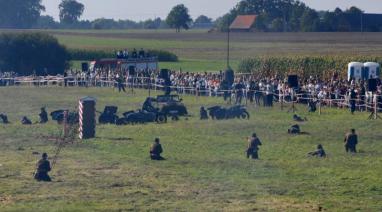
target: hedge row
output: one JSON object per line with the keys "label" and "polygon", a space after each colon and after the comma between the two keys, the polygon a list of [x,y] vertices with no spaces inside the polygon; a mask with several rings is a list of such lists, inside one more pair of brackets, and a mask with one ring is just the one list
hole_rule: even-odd
{"label": "hedge row", "polygon": [[252,73],[256,74],[260,76],[274,76],[275,74],[279,75],[284,76],[288,74],[297,74],[300,76],[308,77],[311,76],[319,76],[323,78],[328,78],[332,76],[333,71],[338,71],[342,77],[347,76],[347,67],[348,63],[353,61],[360,62],[376,62],[382,64],[382,57],[370,56],[329,56],[305,57],[299,56],[291,57],[287,56],[285,57],[262,57],[250,58],[244,59],[239,63],[238,72],[245,73]]}
{"label": "hedge row", "polygon": [[[72,49],[68,49],[71,60],[81,60],[86,61],[95,60],[103,58],[113,58],[117,57],[115,51],[92,50],[90,50]],[[173,53],[168,51],[162,50],[147,50],[146,52],[153,56],[157,56],[159,61],[162,62],[177,62],[178,60],[178,56]]]}

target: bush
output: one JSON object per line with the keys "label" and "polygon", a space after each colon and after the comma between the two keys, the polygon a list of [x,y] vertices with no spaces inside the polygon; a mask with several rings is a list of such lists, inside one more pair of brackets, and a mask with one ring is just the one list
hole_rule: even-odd
{"label": "bush", "polygon": [[81,60],[85,61],[96,60],[103,58],[115,58],[116,56],[117,55],[113,52],[109,52],[100,50],[86,50],[74,49],[70,49],[69,51],[70,59],[73,60]]}
{"label": "bush", "polygon": [[162,62],[178,62],[178,56],[171,52],[163,50],[149,50],[147,51],[150,55],[157,56],[159,61]]}
{"label": "bush", "polygon": [[347,76],[347,66],[349,62],[355,61],[362,62],[373,61],[382,64],[382,57],[377,57],[369,56],[371,57],[361,56],[326,56],[308,57],[294,56],[288,57],[263,57],[249,58],[242,60],[239,64],[238,68],[238,72],[247,73],[253,73],[260,76],[270,76],[279,75],[284,76],[291,73],[297,74],[301,76],[307,77],[312,76],[319,76],[323,78],[327,78],[331,77],[333,71],[339,71],[343,78]]}
{"label": "bush", "polygon": [[[116,56],[116,51],[112,51],[94,50],[88,50],[70,49],[69,52],[71,60],[88,60],[88,61],[92,60],[96,60],[104,58],[115,58]],[[167,51],[161,50],[147,50],[147,54],[148,53],[152,56],[156,56],[160,62],[177,62],[178,60],[178,56],[173,53]]]}
{"label": "bush", "polygon": [[0,35],[0,71],[12,71],[17,73],[20,75],[29,75],[35,73],[39,75],[48,74],[61,74],[68,66],[69,55],[65,47],[59,44],[56,38],[50,35],[42,33],[6,33]]}

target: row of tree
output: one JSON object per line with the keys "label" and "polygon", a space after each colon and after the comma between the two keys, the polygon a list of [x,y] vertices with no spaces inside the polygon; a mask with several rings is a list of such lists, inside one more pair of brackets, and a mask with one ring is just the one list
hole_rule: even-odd
{"label": "row of tree", "polygon": [[202,15],[193,22],[188,13],[188,9],[183,5],[176,5],[171,11],[166,20],[158,18],[137,22],[129,20],[118,20],[102,18],[91,21],[87,20],[79,20],[83,13],[85,8],[85,6],[75,0],[63,0],[59,5],[59,14],[60,22],[56,22],[52,16],[44,15],[40,15],[46,9],[42,4],[42,0],[0,0],[0,6],[1,10],[0,17],[0,28],[19,28],[17,29],[32,28],[54,29],[63,28],[92,29],[149,29],[170,28],[176,28],[178,31],[181,27],[188,29],[191,25],[198,26],[212,26],[212,19]]}
{"label": "row of tree", "polygon": [[[30,28],[34,26],[38,21],[54,22],[53,18],[46,17],[41,20],[41,13],[46,10],[42,4],[42,0],[0,0],[0,6],[1,10],[0,17],[0,28]],[[68,25],[76,23],[81,16],[84,10],[84,5],[80,3],[75,0],[62,0],[59,6],[60,13],[59,14],[60,19],[60,23]]]}
{"label": "row of tree", "polygon": [[[103,18],[96,19],[92,21],[86,20],[78,21],[78,12],[76,16],[69,16],[70,21],[66,21],[56,22],[53,17],[49,16],[40,16],[32,27],[35,28],[50,29],[67,28],[90,29],[163,29],[174,28],[178,30],[181,28],[189,29],[190,27],[197,28],[211,28],[215,25],[212,19],[206,16],[202,15],[197,18],[193,21],[188,13],[188,9],[183,5],[176,5],[171,11],[165,21],[161,18],[149,19],[142,21],[137,22],[130,20],[118,20]],[[64,14],[70,14],[68,11]]]}
{"label": "row of tree", "polygon": [[254,28],[259,31],[294,32],[301,31],[305,32],[320,31],[328,32],[345,31],[382,31],[382,21],[380,15],[364,14],[363,11],[356,7],[352,7],[344,11],[337,7],[334,11],[317,11],[310,8],[300,1],[294,0],[242,0],[228,13],[221,17],[216,22],[217,28],[222,31],[226,31],[235,18],[239,15],[250,15],[254,14],[258,16],[256,20]]}

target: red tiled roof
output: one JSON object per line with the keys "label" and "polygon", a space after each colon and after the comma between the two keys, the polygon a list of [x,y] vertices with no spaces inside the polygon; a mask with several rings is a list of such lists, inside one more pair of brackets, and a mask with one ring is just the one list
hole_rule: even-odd
{"label": "red tiled roof", "polygon": [[238,16],[237,16],[235,20],[234,20],[230,26],[230,29],[251,29],[252,26],[256,20],[257,16],[258,15],[240,15]]}

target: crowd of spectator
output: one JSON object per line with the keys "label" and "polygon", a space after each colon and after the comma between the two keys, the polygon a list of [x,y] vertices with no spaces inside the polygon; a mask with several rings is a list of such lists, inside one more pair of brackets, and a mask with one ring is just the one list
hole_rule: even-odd
{"label": "crowd of spectator", "polygon": [[135,48],[130,52],[126,49],[124,50],[120,50],[116,52],[116,55],[117,59],[134,59],[141,58],[150,57],[150,54],[141,48],[138,52]]}
{"label": "crowd of spectator", "polygon": [[[285,102],[296,101],[307,104],[312,101],[327,105],[341,107],[350,107],[354,104],[358,110],[365,110],[373,101],[377,101],[381,109],[382,107],[382,87],[379,79],[375,100],[372,93],[367,91],[367,86],[365,81],[341,79],[337,74],[333,74],[332,78],[327,80],[323,80],[318,77],[311,76],[307,78],[299,78],[299,89],[291,88],[288,85],[287,78],[278,76],[266,77],[261,78],[255,75],[249,74],[237,74],[233,80],[232,84],[225,79],[224,72],[208,72],[200,73],[176,71],[171,71],[169,75],[171,90],[176,93],[203,96],[222,97],[226,100],[236,104],[251,103],[258,106],[272,107],[274,101],[281,101]],[[134,76],[129,75],[129,70],[118,71],[103,69],[99,69],[89,72],[84,72],[73,70],[69,70],[64,74],[65,82],[65,86],[107,86],[111,87],[121,83],[130,87],[158,89],[164,89],[166,86],[158,71],[148,70],[135,70]],[[4,82],[5,76],[3,72],[0,76],[0,82]]]}

